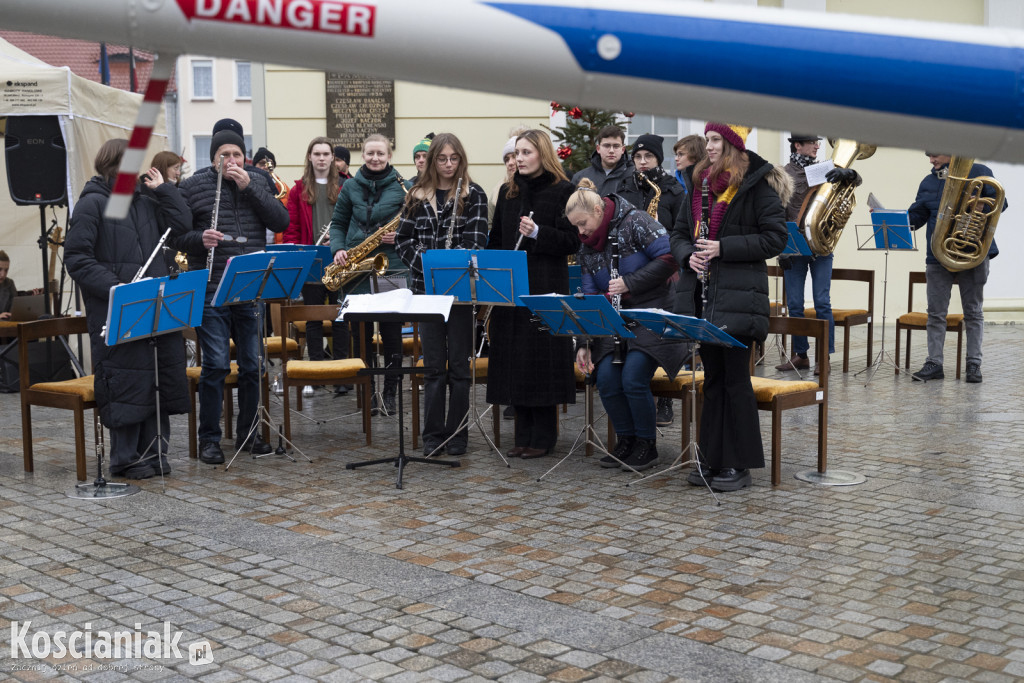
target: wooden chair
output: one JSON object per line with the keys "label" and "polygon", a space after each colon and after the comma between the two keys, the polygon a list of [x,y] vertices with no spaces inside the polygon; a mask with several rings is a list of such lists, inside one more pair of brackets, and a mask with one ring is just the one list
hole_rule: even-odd
{"label": "wooden chair", "polygon": [[[843,355],[843,373],[849,372],[850,327],[857,325],[867,324],[867,358],[866,365],[870,366],[873,360],[873,311],[874,289],[874,270],[845,269],[832,269],[832,280],[864,282],[868,284],[866,309],[843,309],[833,308],[832,312],[835,326],[844,328]],[[813,318],[817,315],[814,307],[804,309],[804,317]]]}
{"label": "wooden chair", "polygon": [[363,430],[365,434],[366,445],[371,445],[370,393],[371,389],[371,376],[358,374],[368,366],[362,358],[314,361],[306,361],[292,358],[287,344],[289,328],[294,321],[328,320],[337,314],[338,307],[334,305],[294,305],[282,307],[280,311],[280,338],[277,347],[282,369],[281,381],[283,388],[282,401],[283,405],[285,438],[291,441],[289,388],[295,388],[297,406],[301,409],[301,391],[305,385],[356,385],[357,392],[361,390],[360,402]]}
{"label": "wooden chair", "polygon": [[818,405],[818,471],[824,473],[826,469],[827,449],[828,383],[829,367],[827,361],[828,326],[826,321],[809,318],[770,317],[769,333],[814,337],[817,361],[821,369],[817,381],[791,381],[752,376],[751,380],[759,410],[771,412],[772,435],[771,440],[771,481],[775,487],[781,482],[781,462],[782,412],[789,409],[814,405]]}
{"label": "wooden chair", "polygon": [[39,339],[63,337],[88,333],[86,318],[82,316],[46,319],[18,324],[19,364],[19,378],[21,403],[24,468],[26,472],[34,471],[31,406],[39,406],[72,410],[75,441],[76,474],[79,481],[84,481],[87,477],[85,423],[84,413],[87,409],[95,411],[96,406],[92,375],[64,381],[30,383],[29,343]]}
{"label": "wooden chair", "polygon": [[[926,272],[909,272],[908,303],[908,313],[899,316],[897,320],[895,357],[898,365],[900,353],[900,332],[906,330],[905,368],[910,369],[910,334],[912,330],[927,330],[927,312],[915,312],[913,304],[913,290],[915,284],[926,284]],[[960,379],[963,350],[964,318],[963,314],[947,314],[946,319],[946,333],[956,332],[957,336],[956,371],[956,379]],[[899,374],[898,366],[895,372]]]}

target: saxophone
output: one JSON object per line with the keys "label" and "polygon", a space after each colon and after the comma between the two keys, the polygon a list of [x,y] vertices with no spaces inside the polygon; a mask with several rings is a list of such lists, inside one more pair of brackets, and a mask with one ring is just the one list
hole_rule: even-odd
{"label": "saxophone", "polygon": [[637,184],[641,186],[641,181],[646,182],[653,189],[655,194],[646,209],[647,213],[656,220],[662,191],[659,186],[646,176],[645,172],[637,171]]}
{"label": "saxophone", "polygon": [[[809,193],[802,208],[800,226],[804,231],[810,248],[816,255],[825,256],[833,253],[843,230],[851,215],[856,202],[854,195],[855,183],[824,183]],[[877,147],[845,139],[830,139],[833,149],[832,160],[836,167],[849,168],[855,160],[868,158],[875,153]]]}
{"label": "saxophone", "polygon": [[[1005,192],[1003,186],[990,176],[967,178],[974,161],[970,158],[952,157],[948,169],[948,173],[939,206],[939,211],[930,244],[932,253],[939,262],[948,270],[956,272],[973,268],[981,264],[988,255],[1004,202]],[[996,193],[994,198],[982,196],[986,185],[993,187]]]}
{"label": "saxophone", "polygon": [[[365,275],[372,271],[381,277],[386,271],[389,264],[389,258],[384,254],[378,254],[370,261],[366,261],[367,256],[380,246],[383,236],[396,231],[400,221],[401,211],[391,220],[355,247],[347,252],[348,256],[345,266],[333,262],[325,267],[322,282],[329,291],[338,291],[343,286],[355,278]],[[396,173],[397,179],[400,186],[407,196],[408,191],[401,176]]]}

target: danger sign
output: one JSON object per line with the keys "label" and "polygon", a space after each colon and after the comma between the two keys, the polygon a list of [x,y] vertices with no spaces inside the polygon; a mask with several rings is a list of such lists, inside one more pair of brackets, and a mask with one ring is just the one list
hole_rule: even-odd
{"label": "danger sign", "polygon": [[175,0],[188,20],[205,20],[302,30],[373,38],[375,29],[375,6],[346,2],[338,0]]}

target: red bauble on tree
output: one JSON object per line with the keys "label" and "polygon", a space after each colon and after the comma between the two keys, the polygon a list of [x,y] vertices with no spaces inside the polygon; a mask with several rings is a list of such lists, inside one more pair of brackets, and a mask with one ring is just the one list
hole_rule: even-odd
{"label": "red bauble on tree", "polygon": [[566,114],[566,123],[560,128],[552,130],[552,136],[558,145],[557,153],[562,162],[563,169],[570,177],[591,163],[591,156],[595,151],[597,133],[607,125],[618,125],[624,129],[632,117],[633,113],[616,112],[583,108],[551,101],[552,113],[562,112]]}
{"label": "red bauble on tree", "polygon": [[562,145],[557,149],[557,153],[558,157],[564,161],[570,157],[573,151],[572,149],[566,145]]}

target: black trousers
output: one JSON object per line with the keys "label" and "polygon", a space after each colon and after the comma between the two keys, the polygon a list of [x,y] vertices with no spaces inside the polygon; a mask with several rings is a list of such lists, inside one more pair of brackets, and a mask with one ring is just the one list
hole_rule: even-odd
{"label": "black trousers", "polygon": [[558,422],[557,405],[549,406],[513,406],[516,414],[515,439],[515,446],[549,450],[555,447],[558,435],[557,428]]}
{"label": "black trousers", "polygon": [[[379,328],[385,368],[401,365],[402,353],[402,328],[401,323],[379,323]],[[362,341],[357,332],[354,336],[355,348],[355,355],[359,356],[361,352],[361,344],[366,344],[366,348],[372,351],[368,353],[367,364],[371,367],[378,367],[377,355],[372,352],[373,346],[372,342],[373,324],[367,323],[363,325],[364,331]],[[399,374],[386,373],[384,384],[385,389],[397,387]]]}
{"label": "black trousers", "polygon": [[125,469],[140,459],[148,455],[167,454],[170,429],[169,417],[165,412],[161,414],[160,427],[162,442],[159,448],[155,440],[157,433],[157,417],[155,412],[140,422],[121,426],[108,428],[110,436],[109,465],[112,475],[118,475]]}
{"label": "black trousers", "polygon": [[[306,343],[310,360],[323,360],[325,356],[323,340],[323,321],[308,320],[306,324]],[[330,291],[324,285],[309,283],[302,286],[302,293],[303,303],[307,305],[322,305],[326,302],[330,304],[338,304],[339,291]],[[349,331],[347,323],[339,321],[334,321],[331,326],[332,344],[332,359],[344,359],[348,357],[350,343],[349,338]]]}
{"label": "black trousers", "polygon": [[764,468],[764,457],[757,405],[750,379],[749,366],[749,348],[755,341],[751,338],[741,336],[736,338],[749,347],[744,349],[705,345],[701,345],[700,354],[704,364],[704,399],[699,446],[704,460],[711,469],[733,468],[738,469]]}
{"label": "black trousers", "polygon": [[[424,408],[423,439],[425,444],[435,446],[449,438],[460,424],[468,411],[471,386],[472,307],[465,305],[452,306],[447,323],[422,323],[420,327],[424,365],[433,369],[427,372],[424,378]],[[460,434],[452,440],[466,443],[469,428],[464,427]]]}

